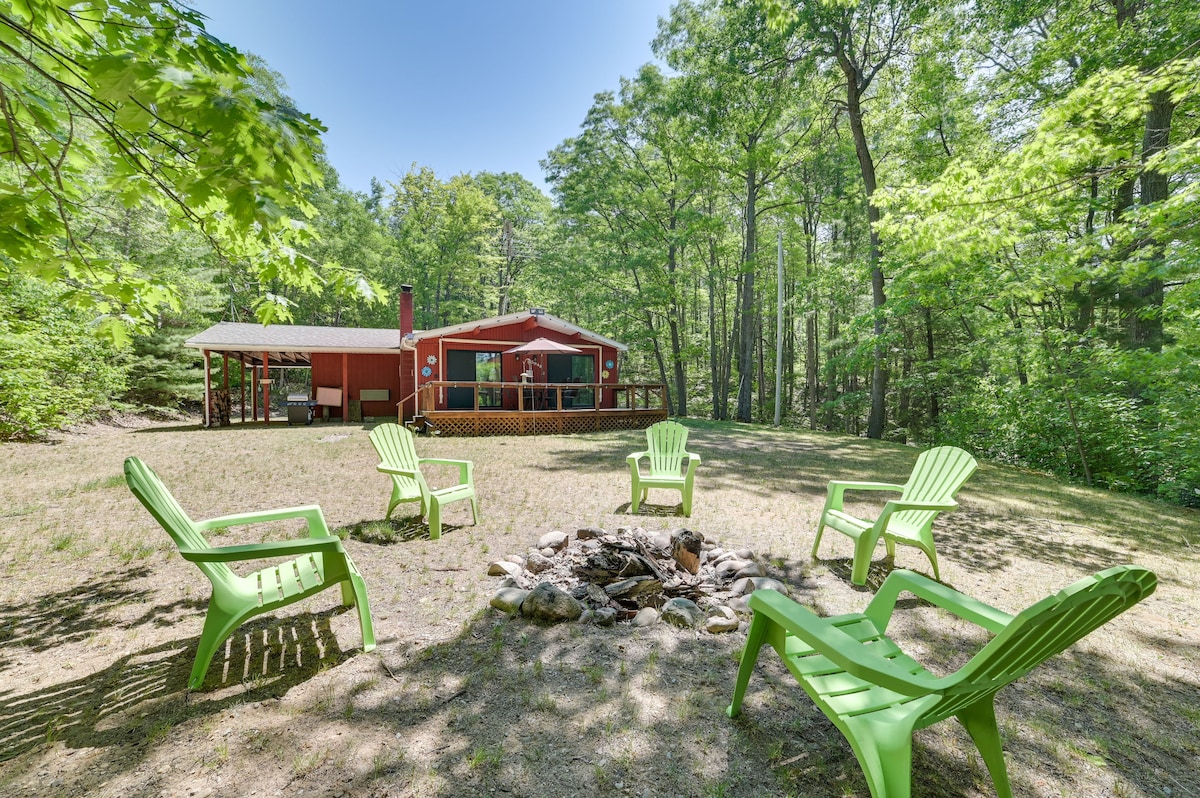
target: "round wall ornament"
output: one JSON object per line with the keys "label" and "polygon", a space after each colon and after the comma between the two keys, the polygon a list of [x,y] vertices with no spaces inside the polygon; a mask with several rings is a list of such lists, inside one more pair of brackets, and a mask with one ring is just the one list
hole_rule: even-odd
{"label": "round wall ornament", "polygon": [[608,369],[612,369],[614,366],[614,361],[610,359],[605,361],[605,367]]}
{"label": "round wall ornament", "polygon": [[423,377],[430,377],[432,374],[432,370],[429,366],[425,366],[421,369],[421,373]]}
{"label": "round wall ornament", "polygon": [[426,360],[429,365],[434,365],[439,361],[436,355],[431,354],[427,356]]}

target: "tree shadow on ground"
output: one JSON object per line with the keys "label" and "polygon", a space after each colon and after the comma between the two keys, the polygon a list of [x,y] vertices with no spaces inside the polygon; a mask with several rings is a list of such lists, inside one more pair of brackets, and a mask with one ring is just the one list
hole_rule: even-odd
{"label": "tree shadow on ground", "polygon": [[[344,539],[349,538],[365,543],[377,545],[389,545],[397,543],[431,539],[431,532],[428,522],[421,516],[412,516],[405,518],[382,519],[362,521],[334,529],[332,533]],[[443,523],[442,528],[443,537],[447,532],[458,530],[462,527]]]}
{"label": "tree shadow on ground", "polygon": [[60,742],[71,748],[135,747],[190,719],[218,713],[230,705],[280,696],[296,685],[352,656],[354,651],[342,653],[330,627],[330,618],[346,609],[340,608],[320,613],[306,613],[285,618],[261,617],[239,627],[214,658],[200,692],[188,692],[187,682],[200,638],[175,640],[121,656],[108,667],[75,680],[57,683],[26,693],[10,689],[0,690],[0,763],[47,743]]}
{"label": "tree shadow on ground", "polygon": [[[147,586],[134,586],[134,582],[145,578],[150,572],[147,566],[130,569],[116,569],[90,577],[87,582],[66,590],[40,596],[28,603],[0,606],[0,669],[8,668],[13,650],[21,647],[37,653],[87,639],[99,630],[116,623],[117,610],[123,606],[144,604],[152,598],[153,591]],[[131,626],[165,617],[180,608],[197,606],[197,602],[182,599],[167,606],[157,605],[138,619],[120,622],[124,626]]]}
{"label": "tree shadow on ground", "polygon": [[[372,770],[337,783],[351,794],[465,796],[504,794],[560,797],[609,795],[750,796],[787,793],[823,798],[866,793],[865,783],[847,742],[812,704],[775,656],[763,656],[752,678],[744,712],[735,720],[725,716],[742,643],[741,636],[716,637],[659,627],[652,631],[535,624],[485,611],[455,639],[429,647],[381,651],[381,685],[344,686],[356,725],[397,731],[397,737],[418,741],[398,752],[377,752]],[[1200,700],[1196,687],[1148,677],[1103,657],[1074,650],[1055,659],[1000,696],[999,707],[1015,794],[1037,794],[1040,766],[1077,767],[1085,757],[1100,757],[1115,774],[1150,794],[1162,787],[1164,773],[1186,773],[1196,745],[1179,730],[1154,729],[1155,712]],[[990,781],[965,731],[949,720],[917,734],[914,758],[914,795],[946,798],[990,793]],[[915,629],[935,642],[948,637],[944,624]],[[331,771],[308,774],[305,787],[330,783]],[[1129,698],[1127,702],[1093,699],[1097,689]],[[1131,741],[1127,749],[1117,751],[1119,740]]]}

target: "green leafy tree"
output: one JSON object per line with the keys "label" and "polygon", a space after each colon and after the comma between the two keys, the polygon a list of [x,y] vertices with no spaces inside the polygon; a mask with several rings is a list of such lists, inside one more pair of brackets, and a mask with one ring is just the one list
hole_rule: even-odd
{"label": "green leafy tree", "polygon": [[[130,209],[146,202],[169,210],[172,223],[197,230],[227,259],[246,262],[260,285],[276,281],[309,289],[361,290],[363,284],[354,277],[295,256],[297,245],[312,235],[303,220],[313,212],[305,194],[319,183],[320,123],[287,104],[272,103],[260,97],[251,66],[238,51],[205,33],[202,15],[171,0],[0,0],[0,276],[21,272],[66,286],[63,299],[100,317],[99,330],[123,338],[125,324],[150,323],[156,308],[179,301],[171,286],[131,261],[98,253],[83,234],[87,210],[98,194],[112,190]],[[288,306],[260,297],[255,310],[263,321],[288,317]]]}
{"label": "green leafy tree", "polygon": [[44,432],[88,417],[106,408],[125,388],[124,371],[115,364],[117,352],[111,343],[95,336],[90,316],[64,303],[62,294],[44,283],[19,275],[0,278],[0,294],[6,298],[0,305],[0,440],[35,438]]}

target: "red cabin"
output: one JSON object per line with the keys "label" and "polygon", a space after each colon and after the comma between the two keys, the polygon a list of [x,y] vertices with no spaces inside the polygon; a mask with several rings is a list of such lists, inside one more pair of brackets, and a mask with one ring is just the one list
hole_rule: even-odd
{"label": "red cabin", "polygon": [[[537,309],[425,331],[413,331],[412,288],[402,286],[399,330],[246,324],[222,322],[188,340],[185,345],[203,351],[206,363],[206,424],[227,423],[230,403],[228,363],[233,359],[249,370],[251,417],[269,419],[271,381],[263,375],[262,368],[310,368],[310,388],[307,396],[288,396],[289,422],[307,418],[308,408],[314,405],[316,418],[349,421],[397,418],[417,431],[434,431],[450,435],[530,434],[644,427],[666,418],[665,385],[620,383],[619,356],[628,347]],[[211,355],[224,357],[222,388],[212,387]],[[244,394],[241,419],[246,420]]]}

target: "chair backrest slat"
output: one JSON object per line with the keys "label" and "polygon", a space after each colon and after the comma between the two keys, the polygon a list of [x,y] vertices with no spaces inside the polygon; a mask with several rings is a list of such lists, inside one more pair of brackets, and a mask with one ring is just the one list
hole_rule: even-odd
{"label": "chair backrest slat", "polygon": [[[411,431],[397,424],[385,423],[377,426],[370,432],[369,439],[380,458],[382,465],[409,470],[419,470],[419,458],[416,452],[414,440]],[[416,480],[408,477],[392,475],[403,486],[414,490],[419,488]]]}
{"label": "chair backrest slat", "polygon": [[[154,471],[136,456],[125,459],[124,468],[127,484],[131,491],[171,537],[179,548],[193,550],[210,549],[209,543]],[[211,581],[227,583],[236,577],[225,563],[196,563],[200,569]]]}
{"label": "chair backrest slat", "polygon": [[651,474],[663,474],[681,471],[681,462],[687,446],[688,428],[676,422],[662,421],[647,428],[647,448],[649,455]]}
{"label": "chair backrest slat", "polygon": [[[900,499],[911,501],[926,501],[944,503],[953,499],[959,490],[977,467],[975,459],[967,452],[959,448],[946,446],[933,448],[920,453]],[[938,511],[909,510],[896,514],[894,520],[919,528],[932,522]]]}
{"label": "chair backrest slat", "polygon": [[1158,581],[1150,570],[1134,566],[1118,566],[1079,581],[1056,594],[1036,603],[1020,613],[991,641],[958,671],[958,683],[944,695],[942,701],[931,707],[921,722],[925,725],[949,716],[1025,674],[1049,658],[1057,654],[1152,593]]}

